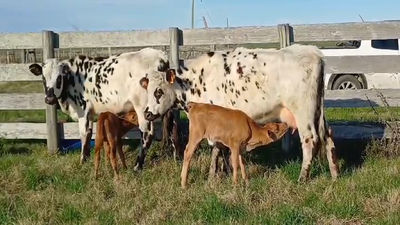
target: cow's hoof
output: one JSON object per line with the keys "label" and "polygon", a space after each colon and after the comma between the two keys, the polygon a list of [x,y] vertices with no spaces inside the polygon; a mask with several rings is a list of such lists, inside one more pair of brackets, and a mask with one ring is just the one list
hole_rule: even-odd
{"label": "cow's hoof", "polygon": [[138,172],[142,171],[143,167],[138,164],[134,167],[134,171],[137,172]]}
{"label": "cow's hoof", "polygon": [[303,184],[307,182],[307,181],[310,179],[305,176],[299,176],[299,179],[298,177],[297,181],[299,184]]}
{"label": "cow's hoof", "polygon": [[80,161],[80,165],[83,165],[85,162],[86,161],[84,157],[82,156],[81,155]]}

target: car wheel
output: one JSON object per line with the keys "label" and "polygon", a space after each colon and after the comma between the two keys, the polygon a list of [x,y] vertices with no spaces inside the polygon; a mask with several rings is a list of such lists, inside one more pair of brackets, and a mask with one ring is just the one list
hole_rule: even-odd
{"label": "car wheel", "polygon": [[332,87],[333,90],[353,90],[362,89],[362,85],[361,84],[355,76],[351,75],[343,75],[338,78],[337,78]]}

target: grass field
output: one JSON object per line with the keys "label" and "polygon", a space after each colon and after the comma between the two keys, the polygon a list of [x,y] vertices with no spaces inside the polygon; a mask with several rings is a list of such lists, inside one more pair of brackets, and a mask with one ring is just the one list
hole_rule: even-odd
{"label": "grass field", "polygon": [[[344,159],[340,160],[342,176],[337,182],[332,184],[326,162],[314,161],[312,172],[312,180],[305,184],[298,184],[296,180],[300,170],[300,159],[285,162],[276,145],[247,155],[247,168],[250,178],[250,184],[247,188],[242,185],[234,187],[230,177],[222,177],[213,182],[206,181],[210,161],[209,147],[203,146],[193,159],[189,177],[189,185],[187,190],[181,190],[179,181],[181,162],[174,162],[169,155],[158,153],[158,157],[148,157],[144,171],[140,173],[134,173],[132,169],[136,151],[127,151],[128,171],[121,171],[121,181],[114,182],[111,168],[102,161],[99,180],[94,180],[92,160],[81,167],[78,163],[79,153],[71,153],[64,155],[48,155],[43,144],[25,144],[2,141],[0,161],[0,224],[184,224],[367,224],[400,224],[400,158],[392,156],[388,158],[368,154],[362,166],[357,168],[347,167]],[[160,149],[157,144],[151,148],[149,155]]]}

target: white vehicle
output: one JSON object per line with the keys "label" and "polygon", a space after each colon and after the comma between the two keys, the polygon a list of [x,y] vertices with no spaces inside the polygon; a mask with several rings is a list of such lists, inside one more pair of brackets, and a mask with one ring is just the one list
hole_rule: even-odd
{"label": "white vehicle", "polygon": [[[374,87],[380,89],[395,89],[400,88],[400,74],[396,73],[361,73],[343,74],[326,74],[325,81],[325,89],[331,90],[370,89]],[[321,49],[321,50],[325,56],[352,56],[381,55],[399,55],[399,39],[384,39],[380,40],[361,40],[357,45],[352,48],[332,49]]]}

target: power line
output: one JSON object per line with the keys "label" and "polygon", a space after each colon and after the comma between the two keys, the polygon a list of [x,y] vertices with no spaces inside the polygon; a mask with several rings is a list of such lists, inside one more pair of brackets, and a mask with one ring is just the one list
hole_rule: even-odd
{"label": "power line", "polygon": [[213,22],[209,13],[208,14],[208,10],[207,10],[203,1],[204,0],[200,0],[200,2],[201,2],[206,13],[212,25],[213,25]]}

